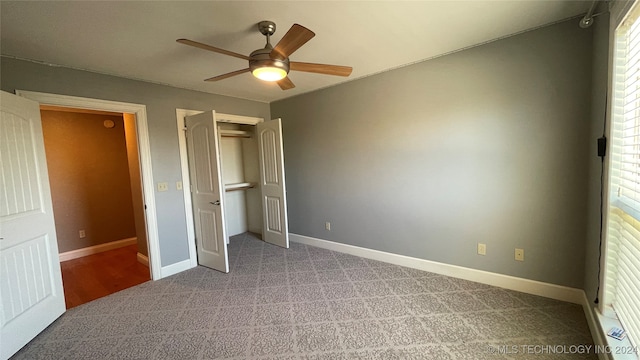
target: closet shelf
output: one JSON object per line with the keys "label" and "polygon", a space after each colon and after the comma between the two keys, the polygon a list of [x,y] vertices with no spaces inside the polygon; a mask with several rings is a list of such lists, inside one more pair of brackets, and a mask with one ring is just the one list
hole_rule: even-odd
{"label": "closet shelf", "polygon": [[225,192],[235,191],[248,189],[253,188],[254,188],[256,184],[247,182],[242,183],[225,184]]}
{"label": "closet shelf", "polygon": [[233,137],[246,138],[250,138],[252,133],[248,131],[238,130],[219,129],[220,136],[223,137]]}

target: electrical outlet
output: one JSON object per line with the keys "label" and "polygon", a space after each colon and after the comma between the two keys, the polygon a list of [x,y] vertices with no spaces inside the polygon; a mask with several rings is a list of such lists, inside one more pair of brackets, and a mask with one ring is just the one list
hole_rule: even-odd
{"label": "electrical outlet", "polygon": [[515,248],[515,260],[520,261],[524,261],[524,249]]}
{"label": "electrical outlet", "polygon": [[79,238],[85,238],[86,236],[85,230],[79,230]]}
{"label": "electrical outlet", "polygon": [[477,246],[477,253],[480,255],[486,255],[486,244],[480,243],[478,243]]}
{"label": "electrical outlet", "polygon": [[331,230],[331,223],[329,222],[325,222],[325,229],[329,231]]}
{"label": "electrical outlet", "polygon": [[168,190],[168,183],[166,182],[159,182],[157,186],[159,192],[169,191]]}

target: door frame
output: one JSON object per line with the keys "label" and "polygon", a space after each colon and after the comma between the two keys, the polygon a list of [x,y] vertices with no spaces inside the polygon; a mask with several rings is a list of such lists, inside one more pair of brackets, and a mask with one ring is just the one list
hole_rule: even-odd
{"label": "door frame", "polygon": [[[194,267],[198,265],[196,248],[195,229],[191,196],[191,189],[188,162],[188,153],[186,139],[185,117],[205,112],[204,111],[176,108],[176,121],[179,146],[180,163],[182,176],[183,188],[184,205],[187,228],[187,237],[189,249],[190,266]],[[227,114],[215,112],[216,122],[221,122],[251,125],[255,125],[261,122],[264,122],[264,118]]]}
{"label": "door frame", "polygon": [[47,105],[112,112],[131,113],[136,117],[136,126],[138,141],[138,149],[140,160],[140,167],[142,178],[142,186],[145,208],[145,214],[149,263],[150,271],[152,280],[158,280],[162,278],[161,268],[157,217],[156,208],[149,136],[146,111],[146,105],[88,98],[54,94],[20,90],[16,90],[16,95],[24,97],[38,102],[42,105]]}

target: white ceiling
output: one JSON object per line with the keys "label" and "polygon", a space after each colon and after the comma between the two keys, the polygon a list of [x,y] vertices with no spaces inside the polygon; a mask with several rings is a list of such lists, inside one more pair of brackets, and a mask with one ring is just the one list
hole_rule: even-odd
{"label": "white ceiling", "polygon": [[[345,1],[197,1],[56,1],[38,2],[1,0],[1,53],[5,55],[207,92],[268,102],[300,94],[419,61],[585,13],[592,1],[523,0],[495,1],[376,1],[365,2]],[[290,57],[292,61],[312,62],[353,66],[354,70],[349,78],[294,72],[289,77],[296,85],[295,89],[283,91],[274,83],[265,83],[254,78],[248,73],[214,83],[204,82],[205,78],[248,67],[247,61],[175,43],[177,38],[186,38],[247,55],[253,50],[264,47],[265,38],[257,30],[257,23],[262,20],[273,20],[278,26],[272,41],[275,45],[293,23],[299,23],[315,32],[316,36]]]}

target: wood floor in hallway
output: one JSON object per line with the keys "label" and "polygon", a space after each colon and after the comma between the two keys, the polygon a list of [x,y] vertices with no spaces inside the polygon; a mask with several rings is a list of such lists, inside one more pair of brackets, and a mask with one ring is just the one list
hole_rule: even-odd
{"label": "wood floor in hallway", "polygon": [[142,283],[150,280],[149,268],[137,261],[137,245],[132,245],[124,247],[63,262],[61,264],[66,305],[68,309],[91,301]]}

